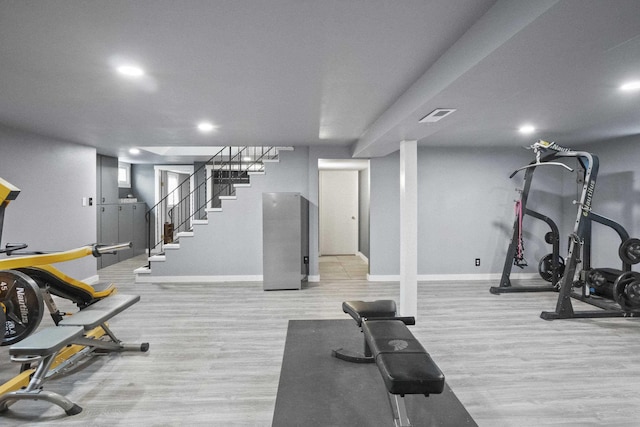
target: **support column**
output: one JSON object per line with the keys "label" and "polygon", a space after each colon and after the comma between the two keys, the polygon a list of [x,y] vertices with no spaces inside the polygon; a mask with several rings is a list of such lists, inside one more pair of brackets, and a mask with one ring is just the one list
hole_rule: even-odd
{"label": "support column", "polygon": [[417,316],[417,140],[400,142],[400,303],[400,315],[405,316]]}

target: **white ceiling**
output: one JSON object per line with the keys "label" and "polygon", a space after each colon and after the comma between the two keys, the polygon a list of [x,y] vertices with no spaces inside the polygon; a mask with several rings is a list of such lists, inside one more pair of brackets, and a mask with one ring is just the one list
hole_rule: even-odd
{"label": "white ceiling", "polygon": [[[616,88],[627,79],[640,79],[640,0],[396,0],[133,0],[0,0],[0,124],[98,148],[99,153],[120,156],[134,162],[175,162],[181,159],[145,151],[135,157],[126,154],[129,147],[256,145],[300,146],[305,145],[350,146],[355,158],[382,156],[397,150],[401,139],[417,139],[420,145],[457,146],[520,146],[542,137],[568,146],[640,134],[640,93],[624,94]],[[126,61],[136,62],[148,72],[141,80],[126,80],[114,73],[114,66]],[[436,123],[418,124],[418,120],[436,108],[454,108],[458,111]],[[207,136],[196,131],[195,124],[206,118],[219,127]],[[516,131],[525,121],[538,126],[538,133],[524,137]]]}

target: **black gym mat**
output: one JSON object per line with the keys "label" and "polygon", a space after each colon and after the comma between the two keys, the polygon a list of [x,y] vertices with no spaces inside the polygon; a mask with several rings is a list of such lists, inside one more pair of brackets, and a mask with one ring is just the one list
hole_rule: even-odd
{"label": "black gym mat", "polygon": [[[332,357],[331,350],[342,347],[355,351],[361,351],[363,344],[363,335],[352,320],[290,320],[288,330],[273,420],[273,427],[294,426],[393,426],[393,419],[386,389],[376,365],[351,363]],[[450,388],[446,385],[443,393],[426,398],[421,395],[407,395],[405,399],[409,418],[414,426],[473,426],[477,425]]]}

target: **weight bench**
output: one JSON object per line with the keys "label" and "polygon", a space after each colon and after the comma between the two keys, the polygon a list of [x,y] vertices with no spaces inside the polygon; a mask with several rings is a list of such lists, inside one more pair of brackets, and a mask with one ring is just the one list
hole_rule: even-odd
{"label": "weight bench", "polygon": [[[343,311],[351,315],[361,327],[365,340],[365,357],[372,359],[376,363],[388,392],[388,396],[393,414],[395,426],[400,427],[411,426],[404,401],[404,396],[408,394],[422,394],[428,397],[431,394],[439,394],[443,392],[445,383],[445,376],[424,348],[407,327],[407,324],[415,324],[415,319],[411,317],[399,317],[387,316],[392,308],[395,315],[395,302],[390,300],[369,302],[353,301],[343,303]],[[359,358],[354,359],[341,357],[335,350],[333,355],[345,360],[363,363]]]}
{"label": "weight bench", "polygon": [[[342,307],[343,311],[351,316],[355,321],[358,327],[361,327],[364,320],[369,319],[383,319],[396,318],[396,303],[392,300],[378,300],[369,302],[359,301],[346,301],[342,303]],[[364,350],[362,354],[353,352],[340,348],[332,351],[333,356],[340,359],[355,363],[373,363],[375,362],[370,349],[366,340],[364,342]]]}
{"label": "weight bench", "polygon": [[[114,294],[97,302],[62,320],[58,325],[43,329],[10,347],[9,352],[13,361],[22,364],[21,374],[0,387],[0,412],[6,411],[10,405],[19,400],[46,400],[61,407],[70,416],[81,412],[82,408],[60,394],[42,389],[45,382],[76,364],[83,358],[92,354],[128,351],[137,351],[146,352],[150,344],[127,345],[118,340],[107,326],[106,321],[138,302],[141,298],[136,295]],[[38,363],[35,368],[30,367],[32,363]],[[102,339],[106,335],[110,340]]]}

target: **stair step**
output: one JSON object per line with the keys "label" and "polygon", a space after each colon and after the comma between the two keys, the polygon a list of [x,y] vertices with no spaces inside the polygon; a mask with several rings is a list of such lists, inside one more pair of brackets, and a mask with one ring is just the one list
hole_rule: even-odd
{"label": "stair step", "polygon": [[196,220],[192,220],[192,224],[195,225],[206,225],[208,224],[208,220],[206,219],[200,219]]}
{"label": "stair step", "polygon": [[180,232],[175,235],[179,238],[184,237],[193,237],[194,233],[191,231],[189,232]]}
{"label": "stair step", "polygon": [[169,244],[165,244],[163,245],[163,249],[168,250],[176,250],[180,248],[180,244],[178,243],[171,243]]}
{"label": "stair step", "polygon": [[134,270],[134,274],[149,274],[151,273],[151,269],[147,267],[141,267]]}
{"label": "stair step", "polygon": [[238,198],[235,196],[219,196],[219,199],[222,200],[235,200]]}
{"label": "stair step", "polygon": [[264,163],[278,163],[279,161],[279,159],[265,159],[261,161]]}
{"label": "stair step", "polygon": [[263,171],[250,171],[249,170],[248,175],[265,175],[265,172]]}
{"label": "stair step", "polygon": [[166,261],[166,256],[164,255],[154,255],[150,257],[149,256],[148,261],[155,262],[162,262]]}
{"label": "stair step", "polygon": [[292,146],[288,146],[284,147],[278,147],[275,149],[279,152],[280,151],[294,151],[294,147]]}
{"label": "stair step", "polygon": [[235,186],[233,187],[238,188],[246,188],[251,187],[251,184],[249,183],[238,183],[233,185]]}
{"label": "stair step", "polygon": [[214,212],[222,212],[222,208],[206,208],[205,210],[207,213]]}

